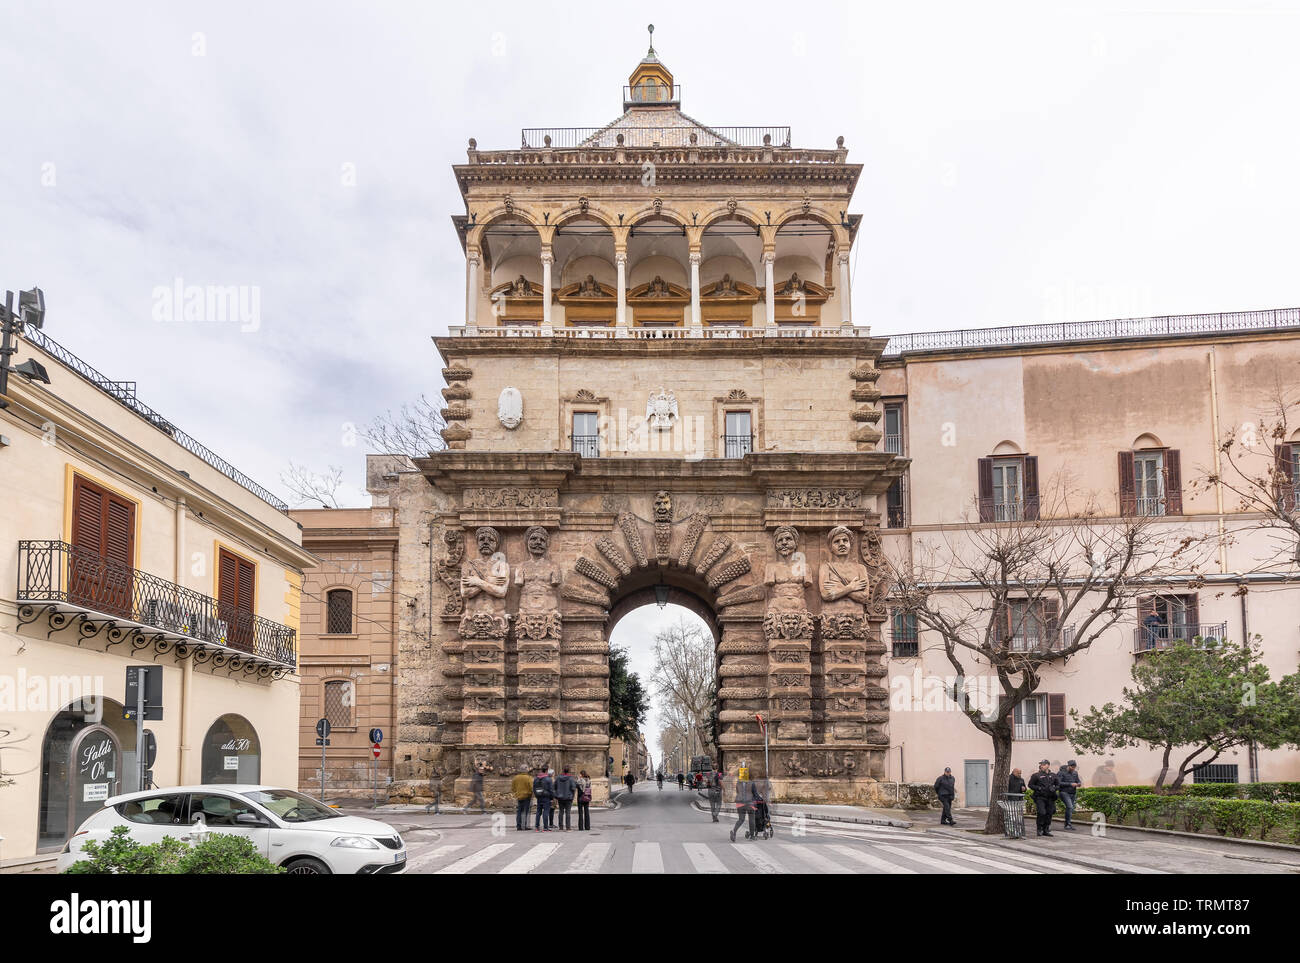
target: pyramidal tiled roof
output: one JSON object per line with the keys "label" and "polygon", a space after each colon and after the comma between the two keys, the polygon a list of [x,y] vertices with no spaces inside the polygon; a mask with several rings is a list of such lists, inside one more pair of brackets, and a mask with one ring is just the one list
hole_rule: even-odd
{"label": "pyramidal tiled roof", "polygon": [[696,134],[698,147],[732,147],[740,145],[715,130],[693,119],[676,108],[632,106],[624,114],[583,140],[579,146],[609,148],[617,146],[616,139],[619,133],[624,134],[624,145],[628,147],[650,147],[656,145],[667,147],[689,146],[691,133]]}

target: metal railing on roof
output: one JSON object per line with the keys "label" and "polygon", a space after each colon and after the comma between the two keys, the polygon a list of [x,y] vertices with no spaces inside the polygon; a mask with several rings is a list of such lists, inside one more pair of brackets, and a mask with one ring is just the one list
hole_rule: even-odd
{"label": "metal railing on roof", "polygon": [[1164,316],[1158,317],[1008,326],[915,333],[890,336],[883,355],[896,356],[906,353],[987,347],[1043,344],[1124,338],[1186,336],[1199,334],[1259,331],[1300,328],[1300,307],[1267,310]]}
{"label": "metal railing on roof", "polygon": [[694,145],[703,148],[738,146],[790,148],[791,144],[791,128],[787,126],[730,127],[683,126],[621,126],[617,124],[605,127],[570,127],[526,128],[521,131],[521,150],[539,149],[613,148],[619,145],[618,136],[623,136],[622,144],[627,147],[686,147]]}
{"label": "metal railing on roof", "polygon": [[186,450],[281,512],[289,512],[289,506],[228,462],[171,423],[136,397],[135,382],[120,382],[111,380],[39,330],[29,327],[23,335],[24,340],[37,347],[161,431]]}

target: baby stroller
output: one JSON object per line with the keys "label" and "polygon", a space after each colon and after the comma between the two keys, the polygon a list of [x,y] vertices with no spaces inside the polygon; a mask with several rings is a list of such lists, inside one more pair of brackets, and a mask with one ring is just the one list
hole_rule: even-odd
{"label": "baby stroller", "polygon": [[754,803],[753,832],[746,831],[746,839],[753,839],[760,838],[767,839],[772,838],[774,831],[768,805],[765,801],[759,800]]}

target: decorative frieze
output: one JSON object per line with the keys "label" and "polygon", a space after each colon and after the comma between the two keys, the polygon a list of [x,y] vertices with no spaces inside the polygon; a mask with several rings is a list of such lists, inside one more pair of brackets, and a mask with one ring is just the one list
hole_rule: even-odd
{"label": "decorative frieze", "polygon": [[861,489],[825,488],[807,488],[805,489],[770,489],[767,493],[768,508],[799,509],[858,509],[862,494]]}
{"label": "decorative frieze", "polygon": [[558,490],[554,488],[527,488],[505,487],[503,488],[466,488],[463,493],[463,503],[466,508],[484,509],[555,508],[559,505]]}

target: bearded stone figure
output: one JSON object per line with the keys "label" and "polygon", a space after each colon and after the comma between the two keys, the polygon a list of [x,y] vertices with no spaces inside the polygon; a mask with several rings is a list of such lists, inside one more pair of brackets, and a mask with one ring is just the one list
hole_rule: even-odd
{"label": "bearded stone figure", "polygon": [[549,546],[549,533],[542,526],[533,526],[526,531],[525,541],[529,556],[515,571],[515,584],[521,588],[517,626],[518,638],[530,640],[559,639],[561,635],[561,624],[558,589],[561,583],[561,570],[546,557]]}
{"label": "bearded stone figure", "polygon": [[805,602],[804,587],[813,583],[807,563],[802,553],[796,551],[799,540],[798,530],[791,526],[785,525],[777,528],[774,534],[774,544],[779,559],[766,565],[764,571],[764,583],[768,588],[768,598],[764,621],[764,629],[767,639],[781,639],[810,638],[812,634],[812,619]]}
{"label": "bearded stone figure", "polygon": [[505,600],[509,583],[509,567],[504,553],[499,551],[500,537],[496,529],[485,525],[476,531],[476,542],[480,556],[464,563],[460,587],[461,596],[465,599],[465,610],[460,625],[460,635],[465,638],[505,639],[508,625],[505,609]]}

